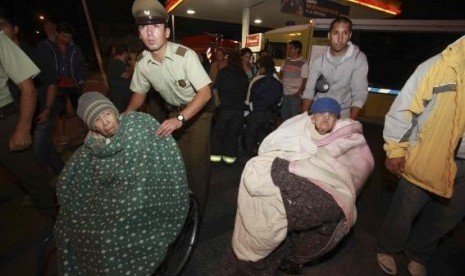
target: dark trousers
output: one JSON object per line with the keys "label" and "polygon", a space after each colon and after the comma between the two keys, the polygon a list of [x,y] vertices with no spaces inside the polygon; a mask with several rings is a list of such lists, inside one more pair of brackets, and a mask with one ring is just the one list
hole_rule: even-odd
{"label": "dark trousers", "polygon": [[64,166],[64,163],[60,155],[57,151],[53,143],[53,132],[55,125],[57,115],[59,111],[64,107],[56,101],[50,112],[49,118],[45,122],[35,125],[34,133],[34,137],[33,148],[37,156],[39,161],[45,166],[49,167],[53,170],[55,174],[59,174],[62,170]]}
{"label": "dark trousers", "polygon": [[249,155],[256,155],[256,151],[259,143],[266,135],[265,131],[268,124],[272,118],[272,111],[266,111],[262,112],[260,111],[254,111],[249,114],[246,119],[246,128],[244,133],[245,147],[246,153]]}
{"label": "dark trousers", "polygon": [[216,120],[213,128],[212,135],[212,155],[222,155],[230,157],[237,157],[238,153],[239,143],[239,138],[243,128],[244,116],[242,110],[223,110],[219,109],[216,114]]}
{"label": "dark trousers", "polygon": [[18,118],[18,114],[16,113],[0,120],[0,163],[13,173],[19,180],[21,185],[29,194],[32,198],[35,205],[38,209],[45,209],[54,208],[55,204],[55,191],[51,184],[51,177],[43,166],[37,160],[34,152],[30,147],[29,149],[17,152],[11,152],[9,148],[9,140],[15,129]]}
{"label": "dark trousers", "polygon": [[440,239],[457,225],[462,220],[465,215],[465,160],[456,160],[457,168],[453,196],[449,199],[444,199],[434,195],[401,178],[392,200],[390,208],[382,228],[378,242],[378,252],[392,254],[404,251],[409,259],[424,264],[430,259]]}
{"label": "dark trousers", "polygon": [[[203,216],[205,211],[208,195],[210,176],[210,140],[212,113],[204,111],[200,111],[198,114],[185,123],[185,125],[172,134],[176,140],[180,149],[185,164],[189,189],[193,192],[194,196],[198,202],[201,215]],[[175,116],[179,113],[176,111],[174,112],[170,112],[170,118]]]}

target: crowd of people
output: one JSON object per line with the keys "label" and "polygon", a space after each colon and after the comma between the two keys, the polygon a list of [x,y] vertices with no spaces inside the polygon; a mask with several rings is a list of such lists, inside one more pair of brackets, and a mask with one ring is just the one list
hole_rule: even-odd
{"label": "crowd of people", "polygon": [[[287,43],[287,56],[279,71],[266,49],[260,52],[256,61],[252,63],[253,52],[248,48],[237,50],[216,48],[211,60],[187,47],[170,41],[169,15],[158,1],[134,0],[132,11],[139,37],[145,47],[135,60],[130,58],[130,50],[124,42],[111,45],[105,66],[108,77],[108,98],[102,92],[82,92],[85,79],[84,56],[73,40],[74,27],[67,23],[45,22],[44,29],[47,36],[31,49],[19,39],[20,26],[14,15],[4,8],[0,10],[0,162],[18,178],[38,209],[55,222],[54,233],[58,250],[58,274],[145,275],[155,271],[166,256],[169,246],[179,235],[188,211],[188,192],[192,193],[199,207],[200,219],[204,216],[208,199],[211,163],[235,164],[242,154],[248,158],[239,184],[238,203],[232,245],[238,269],[244,275],[272,275],[278,268],[289,273],[299,273],[303,265],[326,254],[338,244],[356,223],[356,197],[374,167],[373,157],[363,135],[362,125],[357,120],[368,96],[368,61],[361,49],[351,42],[352,22],[347,16],[334,19],[328,31],[329,46],[310,61],[302,56],[302,42],[293,39]],[[384,132],[387,170],[401,178],[377,243],[376,261],[386,274],[397,275],[396,254],[404,251],[409,260],[408,269],[411,275],[427,275],[426,265],[440,238],[457,225],[465,215],[463,186],[465,117],[461,115],[465,49],[464,36],[439,54],[421,64],[405,85],[386,116]],[[88,131],[83,144],[65,164],[57,150],[52,138],[55,127],[65,143],[66,117],[78,115]],[[140,111],[150,90],[160,94],[166,116],[157,118]],[[328,87],[323,92],[317,85],[323,79]],[[56,191],[52,183],[53,176],[58,176]]]}

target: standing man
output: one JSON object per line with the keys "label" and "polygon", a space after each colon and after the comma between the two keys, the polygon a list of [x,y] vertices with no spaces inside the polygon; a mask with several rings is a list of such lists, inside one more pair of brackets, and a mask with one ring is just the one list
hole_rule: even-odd
{"label": "standing man", "polygon": [[[30,147],[32,143],[31,132],[31,126],[37,100],[36,92],[32,78],[41,72],[21,49],[2,31],[0,31],[0,163],[8,169],[19,179],[22,186],[30,195],[36,207],[40,210],[53,217],[55,213],[55,192],[51,185],[51,177],[47,174],[45,169],[38,162],[33,151]],[[15,104],[7,84],[8,80],[12,81],[20,88],[19,108]]]}
{"label": "standing man", "polygon": [[119,43],[114,46],[115,53],[108,62],[107,71],[110,94],[110,98],[111,100],[117,108],[119,112],[123,112],[127,107],[131,98],[132,94],[129,88],[131,81],[133,69],[133,66],[129,65],[128,61],[129,59],[129,47],[125,44]]}
{"label": "standing man", "polygon": [[328,81],[330,87],[328,92],[323,96],[335,98],[340,104],[342,109],[341,114],[341,118],[350,118],[356,120],[368,96],[368,82],[367,78],[368,70],[368,65],[366,56],[358,47],[350,42],[352,31],[352,21],[346,17],[337,17],[330,25],[330,30],[328,34],[330,45],[327,50],[313,60],[310,66],[308,81],[305,89],[303,95],[302,111],[308,111],[313,101],[321,96],[315,92],[315,86],[318,79],[322,76]]}
{"label": "standing man", "polygon": [[77,108],[78,99],[82,92],[82,89],[86,79],[85,72],[85,61],[80,47],[73,42],[74,28],[70,23],[60,23],[57,27],[57,31],[55,41],[44,39],[38,43],[37,50],[43,58],[49,59],[55,66],[55,71],[57,78],[57,96],[52,110],[55,114],[53,115],[59,117],[58,131],[60,134],[60,143],[65,144],[69,141],[65,131],[66,122],[64,114],[73,115]]}
{"label": "standing man", "polygon": [[394,195],[377,243],[378,250],[377,259],[379,266],[388,274],[395,275],[397,271],[395,254],[404,252],[410,261],[407,267],[411,275],[427,275],[426,264],[432,255],[440,239],[457,225],[465,215],[465,122],[465,35],[440,53],[421,64],[409,79],[395,100],[386,116],[383,134],[385,142],[384,148],[387,154],[386,167],[392,173],[400,177],[399,183]]}
{"label": "standing man", "polygon": [[166,101],[169,114],[169,118],[162,122],[156,132],[158,136],[167,137],[173,134],[180,148],[186,167],[189,187],[198,201],[202,216],[204,213],[207,199],[210,174],[210,133],[212,116],[210,102],[211,94],[210,85],[211,81],[200,62],[196,53],[192,50],[183,46],[168,41],[170,30],[167,24],[169,17],[164,8],[157,0],[134,0],[132,12],[139,31],[139,36],[147,48],[138,56],[130,88],[134,93],[125,112],[136,111],[145,101],[146,94],[152,86],[162,97]]}
{"label": "standing man", "polygon": [[[64,166],[64,162],[53,144],[52,136],[55,123],[55,117],[54,110],[52,110],[57,92],[56,80],[57,80],[52,60],[46,58],[44,53],[38,53],[24,42],[19,40],[20,32],[20,28],[17,17],[10,11],[2,7],[0,9],[0,28],[15,44],[19,46],[40,69],[40,74],[34,80],[38,95],[37,98],[38,103],[36,113],[33,135],[33,142],[32,146],[40,162],[46,167],[51,168],[56,175],[60,173]],[[17,105],[19,101],[20,90],[18,86],[14,85],[10,82],[9,88]]]}
{"label": "standing man", "polygon": [[304,91],[308,76],[308,65],[305,59],[301,56],[302,44],[299,40],[293,40],[288,43],[287,50],[287,57],[284,61],[280,71],[280,75],[283,86],[283,92],[284,92],[281,109],[281,119],[284,121],[300,113],[302,92]]}

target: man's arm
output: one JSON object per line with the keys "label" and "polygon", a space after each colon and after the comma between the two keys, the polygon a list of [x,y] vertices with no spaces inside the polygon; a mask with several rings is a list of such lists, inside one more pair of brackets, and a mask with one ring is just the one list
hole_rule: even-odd
{"label": "man's arm", "polygon": [[29,148],[32,143],[32,140],[30,132],[34,113],[37,101],[37,95],[35,87],[32,78],[28,78],[18,84],[21,92],[20,99],[19,117],[15,130],[10,138],[9,147],[11,151],[20,151]]}
{"label": "man's arm", "polygon": [[301,108],[301,112],[308,112],[310,108],[314,98],[315,94],[315,88],[316,82],[320,74],[320,70],[317,66],[318,62],[312,62],[308,70],[308,77],[305,84],[305,88],[303,91]]}
{"label": "man's arm", "polygon": [[394,101],[385,117],[383,136],[385,143],[383,147],[386,153],[387,158],[385,164],[388,170],[394,174],[399,175],[403,172],[405,161],[407,155],[410,142],[410,137],[411,129],[416,127],[412,117],[415,115],[419,116],[423,112],[424,106],[421,104],[421,109],[417,110],[413,109],[412,103],[418,102],[422,102],[423,95],[421,95],[424,91],[418,89],[425,75],[429,69],[439,57],[439,54],[418,66],[414,73],[410,77]]}
{"label": "man's arm", "polygon": [[358,117],[360,112],[361,112],[361,108],[354,106],[352,106],[350,112],[350,118],[353,120],[357,120]]}
{"label": "man's arm", "polygon": [[308,78],[303,78],[301,84],[301,85],[297,91],[296,95],[301,96],[303,92],[305,89],[307,81]]}
{"label": "man's arm", "polygon": [[302,100],[301,108],[301,112],[307,112],[309,111],[312,104],[313,100],[308,99],[304,98]]}
{"label": "man's arm", "polygon": [[304,89],[305,91],[307,81],[309,76],[309,65],[306,61],[302,66],[301,68],[301,72],[300,76],[302,79],[301,85],[300,86],[298,90],[297,89],[297,94],[299,97],[302,96]]}
{"label": "man's arm", "polygon": [[135,111],[142,106],[142,105],[145,101],[146,95],[145,93],[138,93],[134,92],[132,95],[131,99],[126,109],[123,113],[127,113],[133,111]]}
{"label": "man's arm", "polygon": [[357,62],[354,70],[351,76],[351,80],[350,84],[351,88],[351,100],[352,98],[351,106],[350,119],[357,120],[358,116],[366,101],[368,94],[368,80],[367,76],[368,72],[368,63],[365,55],[361,51],[358,57],[356,58]]}
{"label": "man's arm", "polygon": [[[185,120],[187,121],[196,115],[200,111],[202,110],[209,101],[211,97],[211,92],[210,85],[207,85],[198,90],[196,94],[188,106],[180,113],[184,116]],[[157,130],[156,133],[157,136],[166,137],[172,134],[172,132],[182,127],[182,123],[176,118],[171,118],[164,121]]]}

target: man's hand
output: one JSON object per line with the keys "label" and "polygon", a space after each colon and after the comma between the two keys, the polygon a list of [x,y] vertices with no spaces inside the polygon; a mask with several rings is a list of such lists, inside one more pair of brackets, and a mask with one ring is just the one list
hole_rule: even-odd
{"label": "man's hand", "polygon": [[404,172],[405,161],[405,157],[398,157],[396,158],[386,158],[385,163],[386,168],[393,174],[399,177],[402,175],[400,174]]}
{"label": "man's hand", "polygon": [[32,143],[32,139],[30,134],[28,130],[19,130],[17,129],[12,135],[9,141],[9,147],[10,151],[21,151],[26,149],[30,147]]}
{"label": "man's hand", "polygon": [[171,118],[166,120],[158,127],[158,128],[155,133],[157,136],[162,137],[167,137],[170,135],[176,130],[182,127],[182,122],[181,122],[176,118]]}

